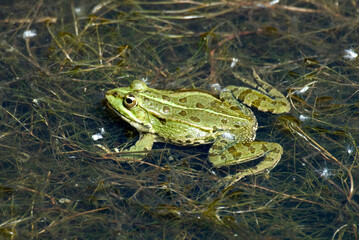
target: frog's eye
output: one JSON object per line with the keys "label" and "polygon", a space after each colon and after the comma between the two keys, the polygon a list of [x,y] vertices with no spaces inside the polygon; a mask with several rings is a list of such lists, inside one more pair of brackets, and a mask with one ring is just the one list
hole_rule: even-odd
{"label": "frog's eye", "polygon": [[127,94],[124,99],[124,104],[126,108],[130,109],[136,106],[137,104],[137,102],[136,97],[131,94]]}

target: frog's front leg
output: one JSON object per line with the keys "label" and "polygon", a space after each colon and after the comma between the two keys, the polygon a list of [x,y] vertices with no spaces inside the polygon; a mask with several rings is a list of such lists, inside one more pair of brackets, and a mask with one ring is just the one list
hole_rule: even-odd
{"label": "frog's front leg", "polygon": [[239,142],[229,146],[230,147],[223,147],[220,141],[217,141],[212,147],[209,152],[209,159],[215,167],[219,167],[233,165],[242,163],[254,160],[263,157],[263,158],[256,166],[245,169],[234,175],[227,176],[223,179],[225,183],[233,184],[242,178],[246,176],[253,175],[261,173],[265,171],[269,171],[276,166],[280,159],[283,152],[282,146],[276,143],[257,141],[247,143]]}
{"label": "frog's front leg", "polygon": [[249,107],[254,106],[259,110],[265,112],[269,111],[276,114],[285,113],[290,111],[290,104],[282,93],[266,82],[260,78],[253,68],[253,76],[257,83],[255,83],[249,80],[244,78],[238,74],[234,72],[234,76],[241,81],[246,84],[257,90],[249,89],[251,88],[232,86],[228,86],[226,89],[230,90],[236,98],[242,102]]}
{"label": "frog's front leg", "polygon": [[149,133],[145,133],[147,134],[141,134],[139,140],[131,147],[127,150],[122,150],[120,156],[124,161],[139,160],[143,159],[148,153],[148,151],[152,149],[153,143],[154,143],[156,139],[156,135]]}

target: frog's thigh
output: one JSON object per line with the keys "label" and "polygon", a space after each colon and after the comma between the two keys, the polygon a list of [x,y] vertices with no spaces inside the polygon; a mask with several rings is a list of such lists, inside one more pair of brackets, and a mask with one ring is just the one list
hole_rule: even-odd
{"label": "frog's thigh", "polygon": [[271,90],[272,96],[270,97],[256,90],[244,87],[228,86],[227,88],[232,91],[233,95],[239,100],[249,107],[254,107],[261,111],[266,112],[268,111],[276,114],[288,112],[290,109],[290,104],[282,94],[274,88]]}
{"label": "frog's thigh", "polygon": [[248,168],[232,176],[226,177],[237,181],[245,176],[257,174],[266,171],[268,171],[275,167],[279,161],[283,152],[282,146],[276,143],[256,141],[249,143],[237,143],[226,150],[222,152],[217,146],[211,147],[214,149],[210,149],[210,153],[209,160],[213,163],[215,167],[219,167],[237,164],[254,160],[263,157],[263,158],[256,166]]}
{"label": "frog's thigh", "polygon": [[126,160],[139,160],[145,158],[148,153],[142,151],[147,151],[151,150],[154,142],[155,142],[156,136],[153,134],[148,133],[140,136],[140,139],[131,147],[127,150],[123,150],[122,153],[121,158],[123,158]]}

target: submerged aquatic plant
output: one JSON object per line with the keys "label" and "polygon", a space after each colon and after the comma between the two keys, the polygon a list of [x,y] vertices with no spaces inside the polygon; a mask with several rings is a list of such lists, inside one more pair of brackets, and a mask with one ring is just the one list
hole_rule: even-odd
{"label": "submerged aquatic plant", "polygon": [[[3,3],[1,20],[0,67],[2,74],[0,92],[1,209],[3,213],[0,225],[0,236],[9,239],[143,239],[246,239],[337,239],[358,239],[358,195],[357,191],[358,167],[358,110],[357,25],[357,7],[355,1],[151,1],[62,1],[51,3],[40,0]],[[261,76],[288,96],[293,110],[288,114],[277,117],[261,113],[256,113],[260,126],[258,138],[280,143],[284,148],[284,154],[278,166],[269,173],[243,179],[229,187],[218,187],[217,182],[229,174],[241,171],[242,166],[215,169],[207,160],[208,147],[180,148],[159,143],[146,159],[126,163],[121,156],[121,150],[130,144],[137,136],[133,129],[105,110],[101,103],[105,91],[116,86],[127,86],[133,79],[143,79],[154,88],[169,89],[194,89],[220,91],[221,87],[238,83],[233,76],[233,71],[246,75],[253,67]]]}

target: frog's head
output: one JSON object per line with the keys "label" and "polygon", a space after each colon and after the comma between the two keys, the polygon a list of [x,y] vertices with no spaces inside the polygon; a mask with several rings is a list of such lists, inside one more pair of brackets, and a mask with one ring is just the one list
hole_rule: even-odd
{"label": "frog's head", "polygon": [[141,92],[147,89],[147,85],[142,81],[136,80],[131,83],[129,87],[117,88],[107,91],[106,94],[107,105],[123,119],[134,127],[138,130],[144,132],[151,132],[152,127],[149,118],[148,113],[142,106],[142,98],[140,92]]}

